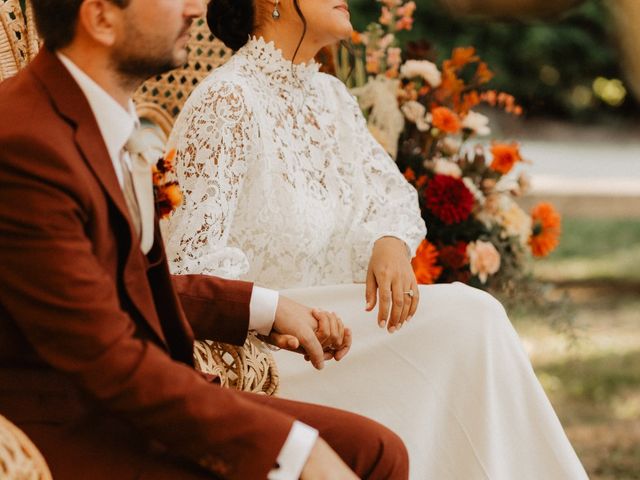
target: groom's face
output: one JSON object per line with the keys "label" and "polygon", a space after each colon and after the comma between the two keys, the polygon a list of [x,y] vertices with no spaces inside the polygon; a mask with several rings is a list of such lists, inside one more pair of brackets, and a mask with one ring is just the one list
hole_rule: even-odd
{"label": "groom's face", "polygon": [[187,59],[186,45],[189,38],[189,27],[194,19],[204,15],[204,0],[131,0],[128,6],[122,10],[116,40],[111,51],[111,59],[116,69],[123,75],[134,78],[146,78],[177,67],[185,63]]}

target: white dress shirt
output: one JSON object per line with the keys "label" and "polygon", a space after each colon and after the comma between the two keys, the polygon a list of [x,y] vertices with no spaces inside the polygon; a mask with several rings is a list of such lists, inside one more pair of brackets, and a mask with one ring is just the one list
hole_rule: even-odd
{"label": "white dress shirt", "polygon": [[[117,101],[66,56],[57,51],[57,56],[72,76],[84,94],[94,114],[121,187],[123,183],[123,174],[120,159],[125,154],[125,164],[130,164],[127,160],[128,155],[124,148],[135,129],[139,127],[140,123],[132,99],[128,103],[128,109],[123,108]],[[297,480],[318,437],[318,431],[296,420],[277,458],[278,468],[270,471],[268,480]],[[263,335],[268,335],[272,329],[279,298],[278,291],[254,286],[251,298],[249,328]]]}

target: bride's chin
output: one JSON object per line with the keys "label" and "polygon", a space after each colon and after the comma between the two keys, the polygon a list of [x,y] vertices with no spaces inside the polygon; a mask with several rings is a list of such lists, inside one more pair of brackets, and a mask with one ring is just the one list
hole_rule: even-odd
{"label": "bride's chin", "polygon": [[350,39],[352,35],[353,31],[353,28],[349,22],[348,26],[346,26],[340,30],[339,34],[337,35],[338,41],[346,41]]}

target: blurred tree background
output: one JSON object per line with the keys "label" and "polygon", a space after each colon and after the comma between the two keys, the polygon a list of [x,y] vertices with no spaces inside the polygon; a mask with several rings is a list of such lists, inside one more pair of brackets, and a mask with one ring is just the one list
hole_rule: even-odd
{"label": "blurred tree background", "polygon": [[[424,39],[434,48],[434,60],[441,61],[456,46],[474,46],[496,74],[491,87],[513,94],[524,107],[528,116],[549,116],[582,121],[598,122],[625,121],[638,116],[638,105],[625,83],[612,15],[603,0],[588,0],[555,18],[539,20],[498,20],[475,16],[460,17],[452,16],[441,0],[416,0],[417,8],[413,31],[399,33],[400,42]],[[350,0],[354,28],[361,31],[379,15],[380,3],[375,0]]]}

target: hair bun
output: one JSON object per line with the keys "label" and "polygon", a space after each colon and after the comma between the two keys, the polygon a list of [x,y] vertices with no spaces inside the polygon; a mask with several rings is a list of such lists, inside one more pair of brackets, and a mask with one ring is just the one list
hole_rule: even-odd
{"label": "hair bun", "polygon": [[206,18],[209,28],[215,37],[219,38],[227,47],[235,51],[239,49],[248,42],[249,35],[253,32],[255,15],[254,0],[211,0],[208,5]]}

